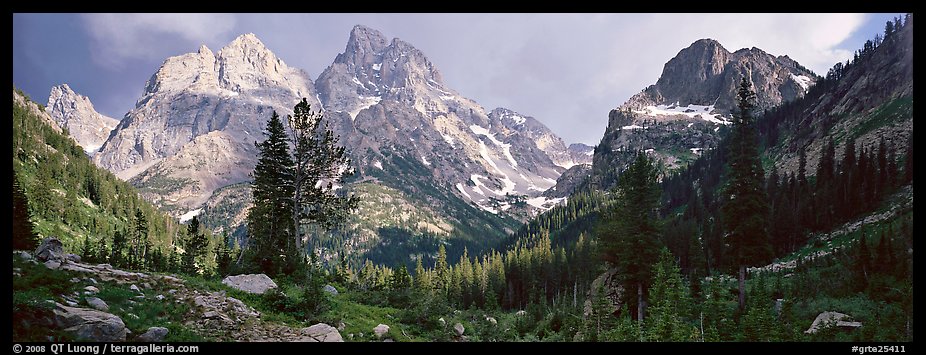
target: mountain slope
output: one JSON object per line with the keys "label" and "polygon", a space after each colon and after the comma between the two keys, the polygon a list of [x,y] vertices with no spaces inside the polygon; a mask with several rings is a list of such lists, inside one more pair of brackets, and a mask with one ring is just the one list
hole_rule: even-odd
{"label": "mountain slope", "polygon": [[55,236],[61,240],[68,251],[77,252],[86,239],[95,247],[102,241],[110,245],[115,231],[125,232],[133,229],[137,209],[141,212],[148,221],[149,239],[153,246],[170,248],[180,227],[176,220],[166,215],[141,198],[129,184],[120,180],[111,173],[94,165],[80,146],[71,137],[64,135],[50,115],[43,111],[42,107],[26,98],[14,88],[13,97],[13,170],[24,187],[37,232],[43,237]]}
{"label": "mountain slope", "polygon": [[845,143],[850,139],[855,139],[857,148],[875,150],[883,137],[891,149],[899,149],[908,145],[913,132],[913,21],[911,16],[909,22],[868,52],[864,53],[849,66],[838,65],[839,71],[828,74],[825,89],[815,95],[815,99],[778,110],[763,126],[772,131],[770,159],[778,170],[787,173],[798,171],[800,149],[804,150],[807,157],[807,173],[812,174],[816,171],[825,141],[829,138],[835,145],[836,159],[842,159]]}
{"label": "mountain slope", "polygon": [[93,154],[101,147],[120,120],[105,116],[95,111],[93,105],[87,97],[76,93],[65,83],[52,88],[46,106],[46,110],[59,126],[67,128],[70,136],[82,146],[88,154]]}
{"label": "mountain slope", "polygon": [[754,47],[730,53],[715,40],[701,39],[682,50],[666,64],[658,81],[632,97],[609,114],[609,124],[601,141],[595,151],[591,183],[606,190],[615,184],[618,171],[630,161],[636,150],[646,150],[652,152],[670,168],[680,167],[696,158],[705,150],[716,148],[722,128],[730,123],[729,119],[734,107],[735,86],[744,75],[752,82],[757,94],[757,106],[760,111],[803,96],[811,86],[815,75],[786,56],[775,57]]}

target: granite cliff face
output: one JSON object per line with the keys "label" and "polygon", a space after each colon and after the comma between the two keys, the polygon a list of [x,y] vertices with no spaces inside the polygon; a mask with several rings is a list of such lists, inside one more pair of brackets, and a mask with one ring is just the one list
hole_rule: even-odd
{"label": "granite cliff face", "polygon": [[133,110],[128,113],[93,159],[97,164],[130,181],[163,208],[177,212],[194,209],[203,203],[216,188],[245,180],[256,163],[255,141],[264,139],[261,132],[271,112],[291,112],[293,106],[303,97],[317,105],[313,83],[304,71],[290,67],[277,57],[253,34],[244,34],[216,53],[203,46],[196,52],[169,58],[145,85],[145,91]]}
{"label": "granite cliff face", "polygon": [[752,83],[757,95],[757,106],[760,111],[803,96],[814,83],[816,75],[786,56],[773,56],[757,48],[741,49],[731,53],[714,40],[702,38],[681,51],[664,66],[663,73],[655,84],[646,88],[609,113],[609,123],[601,142],[595,150],[591,183],[595,186],[606,189],[613,186],[619,173],[632,159],[636,151],[644,150],[659,158],[668,168],[676,168],[700,155],[703,151],[717,146],[721,129],[729,124],[735,107],[735,91],[740,80],[745,77]]}
{"label": "granite cliff face", "polygon": [[106,141],[114,127],[118,124],[119,120],[98,113],[94,108],[89,98],[75,92],[65,83],[52,88],[46,106],[46,110],[58,126],[66,128],[72,138],[85,149],[88,154],[94,154]]}

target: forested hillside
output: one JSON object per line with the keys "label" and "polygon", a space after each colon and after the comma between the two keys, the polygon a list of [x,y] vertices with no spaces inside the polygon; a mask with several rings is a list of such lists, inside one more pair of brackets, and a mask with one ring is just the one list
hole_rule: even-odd
{"label": "forested hillside", "polygon": [[[179,251],[185,249],[187,237],[186,228],[139,197],[135,189],[109,172],[94,165],[81,147],[50,119],[44,111],[44,107],[33,102],[21,92],[13,88],[13,161],[14,191],[21,188],[21,194],[13,194],[25,198],[36,236],[14,235],[14,245],[22,249],[34,249],[38,238],[55,237],[62,241],[66,250],[89,260],[142,269],[181,270]],[[215,268],[215,260],[204,255],[197,262],[198,271]],[[204,230],[202,238],[209,238]]]}

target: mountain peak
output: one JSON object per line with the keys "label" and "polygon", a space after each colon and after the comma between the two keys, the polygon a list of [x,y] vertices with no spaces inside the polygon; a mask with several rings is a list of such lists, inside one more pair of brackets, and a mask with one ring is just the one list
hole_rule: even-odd
{"label": "mountain peak", "polygon": [[[378,30],[358,24],[353,27],[344,54],[349,54],[356,56],[363,57],[367,55],[375,55],[381,53],[388,43],[386,37]],[[340,55],[338,59],[342,59]]]}
{"label": "mountain peak", "polygon": [[241,35],[240,35],[231,42],[227,47],[257,46],[264,47],[264,45],[260,39],[253,33],[246,33]]}
{"label": "mountain peak", "polygon": [[69,86],[68,84],[64,83],[61,84],[53,87],[52,86],[51,93],[51,97],[59,97],[63,95],[72,95],[76,94]]}
{"label": "mountain peak", "polygon": [[205,57],[211,56],[214,56],[213,52],[204,44],[202,44],[199,49],[198,52],[199,55]]}
{"label": "mountain peak", "polygon": [[105,141],[112,129],[118,124],[118,120],[103,115],[97,112],[88,97],[78,94],[66,83],[52,87],[46,106],[46,110],[55,122],[61,127],[67,128],[70,136],[74,138],[89,153],[95,152]]}

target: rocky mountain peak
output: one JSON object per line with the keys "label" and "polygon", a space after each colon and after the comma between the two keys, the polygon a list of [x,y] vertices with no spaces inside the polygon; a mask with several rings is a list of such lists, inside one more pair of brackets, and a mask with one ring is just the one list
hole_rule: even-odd
{"label": "rocky mountain peak", "polygon": [[352,30],[346,47],[344,52],[338,55],[334,62],[339,63],[352,64],[355,66],[361,66],[366,63],[372,63],[381,55],[384,49],[389,43],[387,39],[380,31],[361,25],[355,25]]}
{"label": "rocky mountain peak", "polygon": [[661,159],[670,167],[680,166],[693,159],[705,149],[713,149],[719,140],[720,127],[731,123],[730,117],[735,108],[737,87],[743,77],[752,83],[757,95],[757,107],[760,111],[803,96],[813,83],[814,74],[787,57],[776,57],[756,47],[740,49],[732,53],[728,51],[718,42],[712,39],[700,39],[683,49],[665,64],[663,72],[655,84],[632,97],[609,115],[609,125],[595,154],[592,182],[603,188],[609,188],[615,180],[614,170],[620,171],[632,158],[635,150],[648,150]]}
{"label": "rocky mountain peak", "polygon": [[95,152],[105,141],[114,127],[118,124],[118,120],[103,115],[97,112],[89,98],[76,93],[67,83],[52,87],[46,109],[54,121],[61,127],[67,128],[71,136],[89,153]]}
{"label": "rocky mountain peak", "polygon": [[415,106],[422,107],[427,104],[423,98],[456,95],[444,86],[441,74],[423,53],[410,44],[397,38],[388,41],[379,31],[358,24],[353,29],[344,51],[337,56],[333,64],[324,70],[316,82],[316,89],[325,108],[332,111],[349,112],[352,119],[362,110],[372,106],[384,99],[389,98]]}

